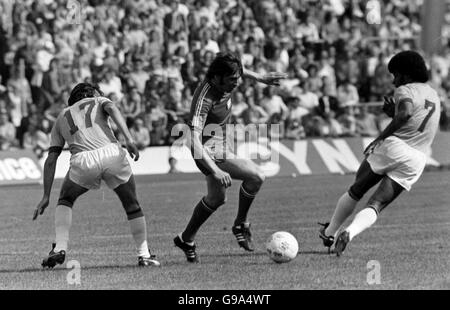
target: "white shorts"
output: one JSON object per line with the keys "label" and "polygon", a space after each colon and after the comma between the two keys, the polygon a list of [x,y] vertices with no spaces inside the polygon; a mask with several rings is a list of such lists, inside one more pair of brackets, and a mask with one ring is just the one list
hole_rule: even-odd
{"label": "white shorts", "polygon": [[126,152],[119,144],[110,144],[96,150],[82,152],[72,155],[70,162],[70,168],[68,173],[70,180],[87,189],[100,189],[101,181],[103,179],[109,188],[114,189],[120,185],[128,182],[132,174],[132,171],[129,163],[126,157]]}
{"label": "white shorts", "polygon": [[398,138],[392,136],[387,138],[379,145],[374,149],[373,153],[368,156],[367,160],[374,172],[381,175],[386,175],[404,188],[409,191],[414,183],[419,179],[425,167],[427,158],[424,153],[411,147]]}

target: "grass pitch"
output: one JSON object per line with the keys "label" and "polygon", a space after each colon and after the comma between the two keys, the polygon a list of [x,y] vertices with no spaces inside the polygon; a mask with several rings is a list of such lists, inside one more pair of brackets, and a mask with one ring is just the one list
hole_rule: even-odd
{"label": "grass pitch", "polygon": [[[61,182],[55,182],[50,208],[36,222],[31,221],[34,208],[41,197],[42,189],[38,186],[7,187],[2,189],[0,195],[0,289],[179,289],[183,290],[212,289],[290,290],[295,289],[450,289],[450,253],[448,237],[450,232],[450,174],[446,172],[427,172],[409,193],[405,193],[384,212],[374,226],[353,240],[341,258],[329,255],[318,237],[318,221],[329,220],[337,200],[352,182],[354,176],[302,176],[295,178],[273,178],[266,181],[250,212],[256,251],[250,254],[239,248],[231,232],[231,226],[236,213],[239,183],[235,182],[229,191],[227,204],[219,209],[201,229],[196,240],[201,263],[196,265],[187,263],[182,252],[173,246],[173,237],[184,228],[195,205],[204,193],[205,183],[201,175],[173,175],[137,179],[138,196],[147,218],[149,242],[152,251],[163,264],[160,268],[138,268],[133,242],[125,215],[115,194],[107,189],[90,192],[80,198],[74,208],[68,255],[65,261],[77,260],[81,266],[81,285],[70,285],[67,280],[70,270],[64,265],[51,270],[43,270],[40,265],[43,258],[49,251],[54,237],[54,208]],[[299,253],[295,260],[285,264],[275,264],[266,255],[264,243],[274,231],[288,231],[296,237],[299,243]],[[370,261],[379,261],[380,284],[367,284],[374,267]],[[359,210],[367,198],[359,206]]]}

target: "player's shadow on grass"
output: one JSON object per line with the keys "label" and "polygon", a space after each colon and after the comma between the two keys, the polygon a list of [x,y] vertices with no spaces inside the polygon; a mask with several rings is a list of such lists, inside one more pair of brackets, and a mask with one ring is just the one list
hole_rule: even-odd
{"label": "player's shadow on grass", "polygon": [[[268,256],[267,252],[263,251],[260,251],[256,252],[251,252],[231,253],[227,254],[223,253],[219,254],[204,254],[200,256],[204,257],[241,257],[262,256]],[[298,251],[298,255],[331,255],[334,253],[328,253],[328,251],[309,250],[306,250],[302,251]]]}
{"label": "player's shadow on grass", "polygon": [[298,255],[332,255],[332,252],[331,254],[326,251],[309,250],[305,251],[298,251]]}
{"label": "player's shadow on grass", "polygon": [[[70,268],[66,268],[63,266],[59,266],[52,269],[44,268],[37,268],[39,267],[34,268],[16,269],[0,270],[0,274],[15,273],[21,273],[42,272],[66,272],[71,270]],[[118,268],[123,269],[125,268],[130,269],[134,269],[143,268],[136,265],[103,265],[101,266],[89,266],[81,267],[82,270],[96,270],[107,269]]]}
{"label": "player's shadow on grass", "polygon": [[268,254],[265,252],[241,252],[239,253],[219,253],[215,254],[211,253],[206,253],[200,256],[205,257],[238,257],[257,256],[264,256]]}

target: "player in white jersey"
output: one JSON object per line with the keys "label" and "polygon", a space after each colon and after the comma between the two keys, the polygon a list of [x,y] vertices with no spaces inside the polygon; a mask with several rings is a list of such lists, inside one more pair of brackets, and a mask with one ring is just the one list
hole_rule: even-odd
{"label": "player in white jersey", "polygon": [[[330,222],[322,225],[319,235],[325,246],[329,248],[335,243],[334,251],[339,257],[343,253],[348,243],[357,235],[374,224],[380,212],[400,195],[405,190],[409,191],[411,187],[420,177],[425,167],[427,158],[426,154],[430,148],[439,126],[440,110],[440,102],[437,92],[427,84],[428,78],[427,68],[423,59],[416,51],[404,51],[395,55],[388,64],[388,70],[394,77],[393,83],[396,88],[393,98],[385,98],[383,109],[393,120],[381,134],[363,151],[366,156],[357,173],[355,182],[350,188],[339,200]],[[365,208],[356,215],[352,223],[339,233],[341,226],[354,211],[358,202],[367,192],[371,188],[380,182],[378,188],[369,200]]]}
{"label": "player in white jersey", "polygon": [[43,261],[42,266],[51,268],[64,262],[69,240],[69,232],[72,220],[72,208],[77,198],[89,190],[99,188],[103,179],[108,187],[115,191],[123,205],[130,225],[132,235],[137,247],[139,266],[159,266],[160,264],[150,252],[147,243],[147,234],[145,217],[137,199],[134,177],[124,149],[118,143],[108,122],[110,118],[114,121],[126,140],[126,146],[131,157],[136,161],[139,157],[139,153],[123,118],[119,110],[109,99],[105,98],[98,88],[88,83],[80,83],[72,90],[68,103],[69,107],[65,108],[59,115],[51,132],[51,143],[44,167],[44,194],[34,213],[33,220],[43,213],[49,204],[49,200],[54,177],[57,160],[66,142],[71,152],[70,167],[63,183],[55,213],[55,224],[56,238],[49,255]]}

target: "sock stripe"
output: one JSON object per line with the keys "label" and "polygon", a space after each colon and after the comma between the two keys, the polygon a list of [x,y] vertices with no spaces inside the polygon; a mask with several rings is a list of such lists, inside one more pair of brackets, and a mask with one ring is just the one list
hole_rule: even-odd
{"label": "sock stripe", "polygon": [[127,218],[128,220],[132,220],[137,218],[144,217],[144,214],[141,208],[139,207],[138,209],[130,212],[125,213],[127,214]]}
{"label": "sock stripe", "polygon": [[367,208],[373,209],[375,212],[378,218],[379,214],[378,210],[375,206],[369,205],[368,205]]}
{"label": "sock stripe", "polygon": [[256,192],[255,194],[251,194],[246,191],[243,186],[244,185],[241,185],[240,190],[243,195],[248,197],[249,198],[255,198],[256,196]]}
{"label": "sock stripe", "polygon": [[208,206],[206,202],[205,203],[205,198],[202,198],[201,202],[204,208],[211,213],[212,213],[216,210],[214,210]]}
{"label": "sock stripe", "polygon": [[351,196],[349,197],[358,202],[362,199],[359,197],[359,198],[353,193],[351,189],[348,191],[348,195]]}
{"label": "sock stripe", "polygon": [[136,214],[142,211],[142,210],[143,209],[139,208],[133,211],[125,213],[129,216]]}

